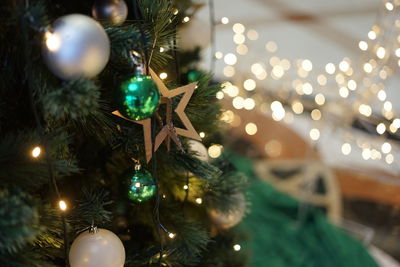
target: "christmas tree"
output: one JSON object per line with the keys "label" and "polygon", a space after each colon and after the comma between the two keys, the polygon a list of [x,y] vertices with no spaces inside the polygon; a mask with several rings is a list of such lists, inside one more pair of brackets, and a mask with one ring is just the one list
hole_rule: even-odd
{"label": "christmas tree", "polygon": [[181,52],[176,44],[178,28],[190,18],[195,4],[189,1],[143,0],[50,1],[6,0],[0,7],[1,20],[0,133],[0,266],[7,266],[188,266],[246,266],[244,256],[233,248],[239,237],[232,228],[241,220],[245,211],[244,191],[246,179],[234,169],[226,156],[213,161],[208,158],[206,147],[213,145],[219,154],[217,143],[223,137],[219,120],[221,109],[215,95],[222,88],[211,81],[212,75],[192,69],[200,51]]}

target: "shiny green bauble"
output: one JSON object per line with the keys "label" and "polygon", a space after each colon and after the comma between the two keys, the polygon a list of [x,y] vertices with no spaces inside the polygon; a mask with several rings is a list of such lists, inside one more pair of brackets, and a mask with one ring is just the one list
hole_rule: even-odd
{"label": "shiny green bauble", "polygon": [[128,193],[128,199],[136,203],[140,203],[148,200],[153,197],[156,193],[157,189],[152,176],[147,170],[143,169],[136,169],[131,177],[129,177],[128,186],[129,186]]}
{"label": "shiny green bauble", "polygon": [[187,72],[187,78],[189,82],[194,82],[198,81],[202,74],[202,72],[198,70],[192,69]]}
{"label": "shiny green bauble", "polygon": [[150,76],[140,75],[136,75],[136,76],[122,83],[121,88],[121,98],[119,101],[119,112],[129,119],[136,120],[142,120],[151,117],[157,108],[160,100],[160,95],[158,89],[156,85]]}

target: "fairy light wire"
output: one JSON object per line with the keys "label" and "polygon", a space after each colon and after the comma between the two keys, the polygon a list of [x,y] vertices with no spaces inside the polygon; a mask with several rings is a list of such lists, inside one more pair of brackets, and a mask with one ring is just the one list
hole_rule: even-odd
{"label": "fairy light wire", "polygon": [[[59,200],[61,200],[61,194],[57,184],[56,178],[53,165],[53,162],[49,152],[50,151],[48,143],[48,139],[46,138],[44,128],[42,124],[41,119],[37,110],[35,101],[33,85],[28,73],[26,71],[26,80],[29,91],[30,102],[36,124],[39,130],[39,133],[43,148],[44,148],[44,158],[46,162],[47,167],[50,178],[50,182]],[[67,230],[66,219],[63,213],[59,213],[62,221],[63,227],[64,256],[64,259],[67,266],[68,266],[68,248],[69,246]],[[27,45],[25,44],[24,55],[28,66],[32,64],[29,50]],[[26,29],[28,25],[24,21],[23,23],[24,43],[27,44],[29,43],[28,33]],[[26,7],[29,8],[29,1],[26,1]]]}

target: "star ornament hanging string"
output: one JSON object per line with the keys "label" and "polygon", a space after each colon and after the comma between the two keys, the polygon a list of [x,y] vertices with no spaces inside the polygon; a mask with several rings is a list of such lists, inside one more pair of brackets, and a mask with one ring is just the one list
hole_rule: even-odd
{"label": "star ornament hanging string", "polygon": [[[168,151],[170,147],[170,138],[182,149],[182,146],[178,137],[178,135],[201,141],[201,138],[194,128],[188,117],[185,113],[185,109],[193,94],[193,93],[197,86],[196,82],[171,90],[168,89],[162,81],[152,69],[150,69],[150,74],[161,94],[162,95],[160,103],[167,105],[166,112],[166,120],[160,131],[157,135],[155,139],[154,151],[156,151],[163,142],[166,141]],[[144,138],[147,162],[149,162],[152,157],[151,121],[151,118],[137,121],[129,119],[124,116],[117,110],[116,110],[111,113],[126,120],[142,125],[144,134]],[[172,122],[172,98],[182,94],[183,95],[174,111],[177,115],[185,128],[175,127]],[[162,118],[158,120],[162,122]]]}

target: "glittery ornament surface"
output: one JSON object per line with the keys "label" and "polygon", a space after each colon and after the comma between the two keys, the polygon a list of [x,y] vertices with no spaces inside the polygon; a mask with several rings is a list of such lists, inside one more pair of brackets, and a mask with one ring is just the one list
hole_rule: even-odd
{"label": "glittery ornament surface", "polygon": [[128,197],[131,201],[139,203],[143,202],[148,200],[154,196],[156,192],[156,185],[154,184],[154,180],[152,176],[148,171],[144,169],[135,170],[133,174],[129,179],[128,185],[129,187],[128,193]]}
{"label": "glittery ornament surface", "polygon": [[118,109],[120,113],[130,119],[135,120],[142,120],[151,117],[157,108],[160,100],[160,95],[157,87],[150,76],[136,75],[136,76],[122,83],[121,88],[121,92],[120,99],[118,99],[119,107]]}

